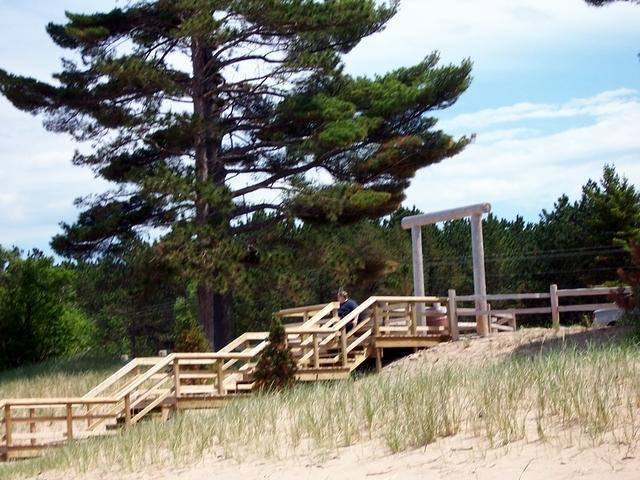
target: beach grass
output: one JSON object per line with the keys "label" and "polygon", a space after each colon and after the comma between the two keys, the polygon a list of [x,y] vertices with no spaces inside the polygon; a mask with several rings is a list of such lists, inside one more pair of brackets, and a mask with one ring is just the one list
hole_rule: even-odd
{"label": "beach grass", "polygon": [[582,442],[584,447],[610,442],[629,453],[640,445],[640,345],[630,342],[563,348],[530,356],[515,356],[484,364],[465,364],[461,362],[444,366],[421,366],[337,382],[305,384],[281,393],[263,393],[235,401],[218,410],[179,413],[166,422],[150,420],[114,436],[69,444],[39,459],[15,462],[0,466],[0,477],[10,479],[32,476],[46,470],[85,472],[95,470],[139,471],[152,467],[184,466],[212,456],[239,460],[261,458],[283,459],[294,456],[331,454],[343,447],[370,440],[381,442],[390,453],[427,446],[441,438],[463,433],[481,438],[491,449],[523,440],[575,445]]}

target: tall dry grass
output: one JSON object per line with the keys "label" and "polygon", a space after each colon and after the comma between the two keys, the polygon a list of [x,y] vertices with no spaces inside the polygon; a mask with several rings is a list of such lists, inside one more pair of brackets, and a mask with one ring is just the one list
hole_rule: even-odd
{"label": "tall dry grass", "polygon": [[82,356],[73,358],[49,360],[36,365],[27,366],[0,373],[0,399],[13,398],[54,397],[70,397],[83,395],[122,365],[122,363],[114,359]]}

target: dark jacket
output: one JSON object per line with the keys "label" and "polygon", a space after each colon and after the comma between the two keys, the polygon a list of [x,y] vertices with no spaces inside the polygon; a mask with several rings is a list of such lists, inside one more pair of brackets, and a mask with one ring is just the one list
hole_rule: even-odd
{"label": "dark jacket", "polygon": [[358,303],[354,300],[350,298],[348,298],[345,302],[341,304],[338,310],[338,315],[341,320],[343,318],[358,307]]}

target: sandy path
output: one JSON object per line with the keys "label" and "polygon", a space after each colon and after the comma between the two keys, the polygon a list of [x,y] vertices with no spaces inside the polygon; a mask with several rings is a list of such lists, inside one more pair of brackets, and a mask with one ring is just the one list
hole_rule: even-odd
{"label": "sandy path", "polygon": [[114,471],[72,475],[68,473],[44,473],[35,478],[42,480],[82,479],[87,480],[199,480],[223,479],[264,480],[327,480],[346,479],[415,480],[419,479],[440,480],[463,479],[494,480],[512,479],[531,480],[607,479],[636,480],[640,478],[640,459],[634,456],[623,457],[619,450],[609,445],[580,449],[574,447],[559,449],[548,444],[519,442],[499,449],[488,449],[478,443],[478,439],[457,437],[441,440],[426,448],[391,455],[375,444],[367,443],[345,448],[331,457],[317,460],[306,458],[283,461],[252,461],[241,463],[229,460],[209,458],[195,465],[186,465],[181,468],[147,470],[142,473],[126,474]]}

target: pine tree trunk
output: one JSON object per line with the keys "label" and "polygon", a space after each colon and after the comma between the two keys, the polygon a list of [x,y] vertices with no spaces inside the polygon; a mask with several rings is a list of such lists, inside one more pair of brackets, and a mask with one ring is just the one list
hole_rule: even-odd
{"label": "pine tree trunk", "polygon": [[211,347],[214,348],[216,335],[215,336],[214,315],[214,293],[212,289],[203,284],[198,287],[197,296],[197,306],[198,320],[203,329]]}
{"label": "pine tree trunk", "polygon": [[[203,39],[195,38],[192,40],[193,88],[193,97],[194,113],[207,127],[198,132],[195,139],[195,152],[196,178],[199,183],[206,184],[224,185],[226,175],[224,165],[220,160],[218,155],[222,140],[216,136],[214,127],[219,121],[220,108],[217,96],[211,89],[219,80],[219,76],[206,43]],[[229,343],[232,330],[231,307],[230,294],[215,293],[212,288],[202,284],[198,287],[198,318],[212,347],[216,351]],[[195,220],[197,225],[218,224],[228,222],[228,218],[222,218],[219,213],[212,210],[206,199],[197,195],[195,204],[196,216]]]}
{"label": "pine tree trunk", "polygon": [[232,339],[233,333],[233,329],[231,313],[231,303],[232,297],[230,293],[221,294],[215,292],[209,287],[202,285],[198,289],[198,321],[202,326],[206,336],[214,350],[217,351],[227,345]]}
{"label": "pine tree trunk", "polygon": [[232,297],[230,293],[220,294],[214,292],[213,299],[213,320],[215,333],[214,338],[214,350],[217,351],[227,345],[232,339],[233,333],[231,311],[231,301]]}

